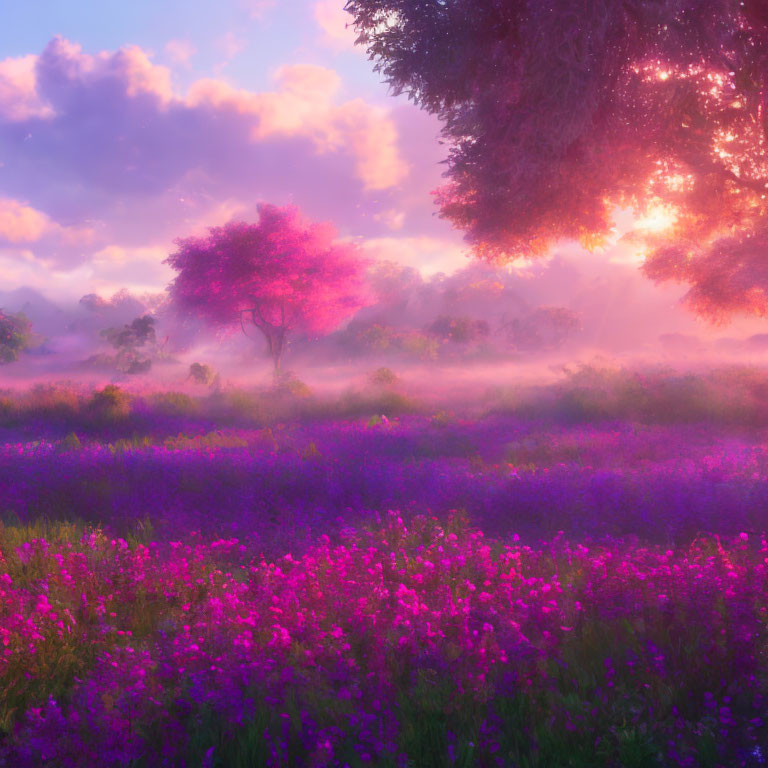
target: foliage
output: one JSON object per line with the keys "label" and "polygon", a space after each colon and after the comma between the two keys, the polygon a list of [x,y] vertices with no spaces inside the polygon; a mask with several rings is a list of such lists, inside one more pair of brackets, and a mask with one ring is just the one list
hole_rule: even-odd
{"label": "foliage", "polygon": [[63,451],[76,451],[82,449],[82,444],[76,432],[70,431],[58,444],[58,450]]}
{"label": "foliage", "polygon": [[[561,536],[538,542],[487,537],[458,512],[439,517],[391,512],[342,531],[338,542],[319,534],[303,552],[265,559],[247,538],[188,535],[160,541],[146,519],[129,539],[71,522],[0,525],[0,593],[4,609],[0,622],[0,760],[20,768],[180,764],[211,766],[351,765],[402,766],[613,766],[752,766],[766,744],[762,729],[766,696],[766,540],[743,532],[727,539],[705,535],[676,548],[616,539],[586,545]],[[307,447],[308,459],[295,458],[308,473],[324,458]]]}
{"label": "foliage", "polygon": [[379,367],[369,375],[369,380],[371,384],[377,387],[389,388],[397,386],[400,381],[399,377],[388,367]]}
{"label": "foliage", "polygon": [[30,322],[23,313],[14,314],[5,312],[0,309],[0,364],[14,362],[18,360],[20,353],[33,346],[35,340]]}
{"label": "foliage", "polygon": [[489,335],[490,331],[487,321],[466,316],[460,316],[440,315],[429,327],[428,331],[442,340],[461,344],[465,344],[485,338]]}
{"label": "foliage", "polygon": [[292,372],[284,372],[277,376],[274,382],[273,391],[278,394],[287,395],[298,398],[306,398],[311,396],[312,392],[310,387],[302,381]]}
{"label": "foliage", "polygon": [[360,353],[374,353],[401,354],[407,357],[425,360],[436,360],[438,353],[439,342],[435,336],[412,329],[399,329],[377,322],[368,322],[352,321],[344,335],[351,340],[352,348]]}
{"label": "foliage", "polygon": [[232,221],[223,227],[210,227],[208,237],[176,240],[178,249],[165,260],[178,273],[170,287],[171,299],[183,314],[202,317],[223,329],[254,327],[263,335],[277,371],[289,336],[298,332],[310,334],[327,333],[369,300],[364,278],[364,264],[355,245],[335,241],[336,231],[332,225],[304,222],[296,208],[261,204],[259,208],[259,224]]}
{"label": "foliage", "polygon": [[724,231],[709,239],[660,237],[656,248],[643,265],[644,274],[657,281],[672,280],[691,285],[683,300],[691,309],[717,323],[724,323],[735,311],[764,317],[768,316],[768,273],[764,256],[768,251],[768,221],[759,220],[749,225]]}
{"label": "foliage", "polygon": [[477,391],[476,396],[447,392],[416,400],[414,391],[405,395],[396,374],[386,367],[372,373],[363,392],[309,395],[303,384],[290,374],[275,386],[247,390],[224,387],[200,395],[165,393],[132,396],[114,384],[89,393],[66,382],[36,386],[26,391],[0,391],[0,427],[17,428],[39,437],[41,431],[62,436],[75,431],[79,436],[101,434],[103,427],[112,439],[118,436],[173,434],[190,429],[189,419],[206,432],[215,424],[261,426],[286,421],[367,417],[376,414],[418,413],[427,416],[444,411],[473,418],[480,414],[513,414],[517,417],[548,420],[556,417],[567,423],[626,420],[642,424],[708,423],[735,428],[760,428],[768,425],[768,376],[765,370],[744,366],[727,366],[696,375],[658,367],[639,369],[581,366],[564,370],[562,379],[546,386],[513,384]]}
{"label": "foliage", "polygon": [[517,0],[449,0],[441,3],[416,0],[349,0],[345,3],[370,57],[396,94],[403,92],[444,123],[442,134],[449,147],[447,183],[436,193],[441,215],[463,230],[478,256],[492,262],[543,254],[561,238],[577,239],[590,248],[607,240],[616,206],[630,207],[642,215],[658,210],[668,211],[675,224],[663,237],[649,240],[646,272],[655,280],[678,280],[690,283],[689,305],[704,315],[722,319],[736,310],[768,314],[768,271],[764,268],[768,220],[767,107],[768,13],[762,0],[636,0],[592,2],[576,6],[569,0],[542,3]]}
{"label": "foliage", "polygon": [[206,386],[212,386],[219,380],[219,376],[212,367],[206,364],[202,364],[195,362],[190,365],[188,377],[198,384]]}
{"label": "foliage", "polygon": [[110,422],[127,418],[130,412],[130,404],[131,400],[130,395],[118,386],[113,384],[108,384],[101,390],[95,391],[91,397],[89,404],[90,410],[96,418]]}
{"label": "foliage", "polygon": [[200,404],[198,400],[182,392],[165,391],[153,394],[151,398],[151,402],[154,409],[161,414],[175,416],[190,416],[199,412]]}
{"label": "foliage", "polygon": [[347,332],[356,347],[361,350],[369,350],[375,352],[387,352],[397,347],[397,331],[393,328],[376,322],[363,324],[353,320],[348,327]]}
{"label": "foliage", "polygon": [[433,336],[416,331],[408,331],[400,334],[398,338],[398,346],[409,356],[424,360],[435,360],[438,355],[438,349],[439,343]]}
{"label": "foliage", "polygon": [[508,343],[516,349],[527,351],[545,351],[558,348],[572,335],[579,330],[581,325],[579,317],[575,312],[563,307],[538,307],[534,311],[505,323],[498,330],[503,333]]}
{"label": "foliage", "polygon": [[219,430],[206,433],[208,434],[190,436],[182,434],[166,438],[163,443],[166,448],[179,451],[190,450],[217,449],[228,448],[244,448],[248,446],[248,441],[242,437],[234,434],[226,434]]}
{"label": "foliage", "polygon": [[107,340],[116,350],[116,354],[114,358],[103,356],[94,356],[87,361],[94,365],[103,362],[111,362],[118,370],[131,374],[139,374],[148,372],[152,365],[152,357],[158,353],[156,342],[155,319],[150,315],[146,314],[135,319],[121,328],[109,328],[101,332],[101,336]]}
{"label": "foliage", "polygon": [[155,320],[150,314],[135,318],[130,324],[126,324],[122,329],[109,328],[101,333],[116,349],[123,348],[133,348],[143,346],[148,343],[155,341]]}

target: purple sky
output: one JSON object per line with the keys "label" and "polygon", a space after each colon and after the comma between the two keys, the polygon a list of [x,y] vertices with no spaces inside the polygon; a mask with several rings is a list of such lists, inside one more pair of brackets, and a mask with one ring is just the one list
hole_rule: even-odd
{"label": "purple sky", "polygon": [[[436,216],[430,193],[441,181],[443,149],[437,140],[439,124],[402,98],[391,97],[362,50],[355,48],[341,0],[224,0],[218,3],[138,0],[121,5],[90,0],[40,0],[10,5],[0,35],[0,273],[5,291],[29,285],[54,300],[75,300],[87,292],[110,295],[124,286],[135,292],[161,291],[173,275],[162,261],[173,248],[173,239],[200,233],[233,217],[255,220],[258,202],[296,203],[309,218],[334,221],[342,237],[355,238],[373,256],[413,265],[426,273],[449,272],[467,263],[461,235]],[[669,331],[710,332],[675,305],[684,288],[654,289],[635,271],[638,258],[632,245],[619,237],[634,226],[630,216],[623,215],[612,248],[587,258],[581,249],[564,244],[549,279],[560,304],[574,303],[567,290],[574,279],[562,263],[582,264],[591,274],[602,260],[621,265],[626,293],[651,296],[669,311]],[[754,333],[765,330],[753,321],[732,328]]]}
{"label": "purple sky", "polygon": [[434,215],[429,191],[440,183],[441,146],[436,141],[439,124],[402,99],[393,99],[374,74],[363,52],[355,49],[340,2],[232,3],[223,14],[231,26],[201,27],[185,18],[209,12],[191,5],[160,39],[150,5],[138,3],[132,14],[148,23],[144,33],[126,19],[124,37],[106,19],[101,32],[87,14],[93,4],[80,2],[81,18],[58,19],[52,2],[45,36],[33,31],[34,8],[16,9],[24,45],[0,37],[0,265],[6,287],[33,286],[53,298],[74,298],[90,291],[110,293],[124,286],[138,291],[162,289],[172,275],[162,263],[175,238],[197,233],[236,216],[254,221],[257,202],[296,203],[310,218],[334,221],[343,237],[357,238],[375,255],[416,263],[430,273],[465,264],[461,236]]}

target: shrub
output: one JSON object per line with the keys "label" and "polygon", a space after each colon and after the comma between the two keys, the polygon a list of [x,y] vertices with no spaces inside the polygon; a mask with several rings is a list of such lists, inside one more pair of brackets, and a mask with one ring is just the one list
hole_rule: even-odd
{"label": "shrub", "polygon": [[266,420],[267,414],[264,399],[254,392],[238,389],[234,389],[215,392],[206,399],[206,411],[216,418],[225,422],[250,423],[261,424]]}
{"label": "shrub", "polygon": [[19,410],[17,404],[12,398],[4,396],[0,396],[0,424],[7,425],[14,423],[17,418]]}
{"label": "shrub", "polygon": [[63,452],[80,450],[82,447],[81,441],[76,433],[73,431],[67,434],[59,443],[57,447],[59,451]]}
{"label": "shrub", "polygon": [[218,375],[213,368],[206,364],[192,363],[189,369],[188,379],[192,379],[194,383],[206,386],[211,386],[219,379]]}
{"label": "shrub", "polygon": [[131,400],[130,395],[116,385],[108,384],[101,390],[94,392],[89,403],[89,408],[98,421],[104,420],[109,422],[117,420],[124,420],[130,413],[130,409]]}
{"label": "shrub", "polygon": [[389,367],[380,367],[369,375],[369,381],[373,386],[387,388],[391,388],[397,386],[400,382],[399,378]]}
{"label": "shrub", "polygon": [[312,392],[309,386],[295,376],[294,372],[287,372],[276,377],[273,389],[274,394],[287,395],[298,398],[306,398],[311,396]]}
{"label": "shrub", "polygon": [[484,320],[480,320],[465,316],[459,316],[441,315],[429,326],[428,331],[442,340],[460,344],[467,344],[489,336],[490,331],[488,323]]}
{"label": "shrub", "polygon": [[35,340],[32,331],[32,325],[23,313],[13,314],[3,312],[0,308],[0,364],[9,363],[18,360],[20,353],[32,346]]}
{"label": "shrub", "polygon": [[26,397],[24,405],[28,415],[47,423],[71,423],[79,414],[81,405],[79,396],[70,386],[40,385],[33,387]]}
{"label": "shrub", "polygon": [[197,400],[184,393],[180,392],[168,391],[170,392],[157,393],[151,397],[151,405],[160,413],[166,416],[185,417],[196,415],[200,409],[200,405]]}

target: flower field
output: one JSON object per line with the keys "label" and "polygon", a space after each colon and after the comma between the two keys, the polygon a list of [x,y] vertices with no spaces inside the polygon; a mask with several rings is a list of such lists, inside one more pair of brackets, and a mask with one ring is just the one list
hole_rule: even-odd
{"label": "flower field", "polygon": [[764,431],[706,422],[648,424],[624,419],[574,425],[501,412],[469,419],[442,412],[371,418],[301,419],[245,428],[214,427],[204,420],[124,437],[110,429],[38,430],[47,436],[31,440],[32,425],[5,426],[0,455],[0,766],[520,766],[760,766],[768,757],[768,455]]}

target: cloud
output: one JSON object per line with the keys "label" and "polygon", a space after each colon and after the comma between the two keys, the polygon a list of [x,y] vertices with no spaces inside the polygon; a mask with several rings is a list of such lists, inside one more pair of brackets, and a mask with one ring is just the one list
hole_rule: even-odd
{"label": "cloud", "polygon": [[276,5],[276,0],[241,0],[241,7],[249,13],[252,18],[257,19],[262,19],[266,14],[270,10]]}
{"label": "cloud", "polygon": [[409,169],[398,153],[396,127],[385,111],[357,99],[338,104],[334,100],[342,82],[335,71],[315,65],[294,65],[281,68],[276,77],[279,88],[275,92],[257,93],[236,89],[219,80],[210,79],[200,80],[191,87],[187,97],[187,103],[200,108],[211,107],[255,118],[251,130],[252,139],[259,141],[279,136],[290,137],[305,137],[311,140],[319,153],[352,151],[356,161],[357,173],[366,190],[386,189],[404,181]]}
{"label": "cloud", "polygon": [[87,266],[81,266],[75,269],[59,270],[53,269],[37,260],[30,249],[10,249],[0,248],[0,273],[3,277],[3,288],[26,287],[33,288],[50,297],[61,296],[76,300],[84,293],[84,286],[89,284],[91,272]]}
{"label": "cloud", "polygon": [[183,66],[189,68],[192,57],[198,52],[195,47],[189,40],[173,39],[168,42],[164,47],[164,52],[173,64]]}
{"label": "cloud", "polygon": [[18,201],[9,199],[0,199],[0,242],[15,244],[33,242],[39,240],[42,235],[51,228],[51,222],[46,215]]}
{"label": "cloud", "polygon": [[66,227],[52,220],[44,213],[26,204],[14,199],[0,198],[0,248],[11,246],[29,245],[36,244],[51,254],[71,254],[86,248],[93,242],[95,234],[93,230],[87,227],[70,226]]}
{"label": "cloud", "polygon": [[314,18],[322,33],[321,42],[328,47],[338,51],[355,49],[355,42],[357,34],[351,24],[352,16],[344,10],[343,3],[338,0],[318,0],[314,6]]}
{"label": "cloud", "polygon": [[391,224],[373,217],[383,209],[405,210],[398,199],[406,193],[410,164],[403,159],[403,141],[391,114],[360,99],[342,100],[340,75],[332,69],[310,65],[286,65],[276,72],[274,89],[261,92],[238,89],[218,79],[199,79],[185,93],[173,91],[169,68],[155,64],[147,53],[136,46],[93,55],[64,38],[54,38],[38,56],[0,60],[0,187],[6,243],[28,243],[35,258],[72,270],[109,245],[130,248],[154,247],[203,228],[227,210],[254,219],[258,201],[298,204],[311,219],[333,219],[344,233],[381,236]]}
{"label": "cloud", "polygon": [[91,260],[92,278],[90,282],[97,291],[115,291],[125,286],[134,292],[150,291],[161,285],[167,284],[174,276],[174,271],[162,263],[168,254],[166,249],[157,247],[137,248],[126,248],[116,245],[110,245],[97,252]]}
{"label": "cloud", "polygon": [[38,93],[35,72],[35,68],[38,57],[33,54],[17,58],[8,58],[0,61],[0,119],[9,122],[22,122],[35,118],[42,118],[49,117],[52,113],[51,108],[42,101]]}
{"label": "cloud", "polygon": [[406,215],[405,211],[393,209],[390,209],[374,215],[374,220],[384,222],[388,228],[396,231],[402,229],[404,224]]}
{"label": "cloud", "polygon": [[149,97],[160,106],[173,98],[170,69],[152,63],[150,57],[139,46],[127,46],[113,53],[102,52],[94,56],[83,53],[80,46],[61,37],[55,37],[35,62],[36,87],[57,113],[70,109],[82,99],[96,95],[113,95],[121,92],[129,98]]}
{"label": "cloud", "polygon": [[241,52],[246,48],[246,41],[241,37],[231,31],[228,32],[216,40],[216,48],[224,55],[224,62],[219,64],[219,68],[224,67]]}
{"label": "cloud", "polygon": [[362,244],[368,256],[378,260],[391,261],[404,266],[416,266],[426,275],[433,275],[437,273],[450,273],[467,266],[467,247],[455,240],[431,237],[404,237],[393,237],[369,238]]}
{"label": "cloud", "polygon": [[141,292],[151,292],[163,287],[173,278],[173,271],[162,263],[169,253],[166,247],[151,247],[129,248],[117,245],[105,246],[75,268],[58,269],[56,261],[37,257],[31,248],[20,246],[14,248],[0,245],[0,271],[4,287],[25,286],[34,288],[49,296],[62,295],[74,300],[89,292],[115,292],[123,288]]}
{"label": "cloud", "polygon": [[384,110],[371,107],[361,99],[355,99],[339,107],[334,120],[329,127],[329,134],[335,138],[334,146],[341,146],[347,141],[357,156],[359,174],[367,190],[380,190],[395,186],[407,177],[408,167],[397,154],[397,133],[394,124],[386,118]]}

